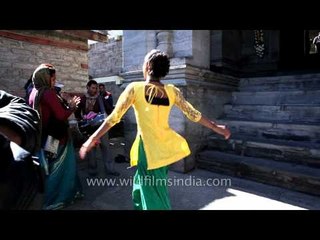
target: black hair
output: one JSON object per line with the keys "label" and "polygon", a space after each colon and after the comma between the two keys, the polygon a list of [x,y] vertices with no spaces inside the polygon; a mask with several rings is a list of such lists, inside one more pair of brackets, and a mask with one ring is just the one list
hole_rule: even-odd
{"label": "black hair", "polygon": [[24,89],[27,90],[30,85],[31,83],[32,85],[32,78],[33,74],[32,73],[29,79],[28,79],[24,86]]}
{"label": "black hair", "polygon": [[51,78],[56,72],[56,71],[53,65],[48,63],[44,63],[44,64],[39,65],[44,67],[45,66],[48,71],[47,73],[50,75]]}
{"label": "black hair", "polygon": [[159,50],[152,50],[147,56],[146,63],[150,64],[149,65],[149,70],[148,74],[152,77],[156,78],[160,78],[164,77],[168,74],[170,66],[170,62],[169,58],[167,54]]}
{"label": "black hair", "polygon": [[102,83],[98,83],[100,84],[98,86],[100,87],[101,86],[105,87],[106,86]]}
{"label": "black hair", "polygon": [[27,103],[29,103],[29,97],[31,92],[33,88],[33,84],[32,79],[33,74],[31,74],[30,78],[29,78],[24,86],[25,93],[25,97],[24,98]]}
{"label": "black hair", "polygon": [[54,69],[49,69],[48,68],[50,77],[52,77],[56,72],[56,70]]}
{"label": "black hair", "polygon": [[97,85],[98,83],[94,80],[89,80],[86,86],[89,87],[93,84]]}

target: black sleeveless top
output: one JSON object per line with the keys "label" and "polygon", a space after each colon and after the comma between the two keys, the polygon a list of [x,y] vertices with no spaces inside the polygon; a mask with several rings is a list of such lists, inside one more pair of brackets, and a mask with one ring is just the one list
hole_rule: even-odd
{"label": "black sleeveless top", "polygon": [[[169,100],[168,98],[164,98],[154,97],[151,102],[152,105],[156,105],[169,106]],[[145,97],[146,101],[148,101],[148,97],[146,94]]]}

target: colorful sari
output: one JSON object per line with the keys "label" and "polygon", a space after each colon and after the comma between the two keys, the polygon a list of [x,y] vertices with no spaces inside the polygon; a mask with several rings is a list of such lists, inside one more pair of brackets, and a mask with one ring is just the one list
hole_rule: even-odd
{"label": "colorful sari", "polygon": [[77,199],[81,198],[83,196],[82,189],[79,178],[77,174],[76,159],[73,145],[71,140],[69,140],[66,145],[60,145],[58,151],[57,157],[49,162],[44,153],[42,148],[40,152],[40,157],[41,163],[47,173],[47,179],[46,177],[44,200],[43,209],[47,210],[51,210],[58,209],[65,207],[73,203]]}

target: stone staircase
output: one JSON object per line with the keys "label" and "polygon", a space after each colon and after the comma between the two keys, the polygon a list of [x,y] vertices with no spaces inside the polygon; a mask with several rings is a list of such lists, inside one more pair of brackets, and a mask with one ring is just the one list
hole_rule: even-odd
{"label": "stone staircase", "polygon": [[230,139],[226,140],[215,134],[210,137],[206,148],[197,155],[198,167],[221,173],[228,174],[283,187],[315,195],[320,195],[320,73],[315,74],[309,74],[285,76],[246,78],[240,80],[239,91],[233,93],[232,103],[225,105],[223,118],[218,121],[227,124],[233,133]]}

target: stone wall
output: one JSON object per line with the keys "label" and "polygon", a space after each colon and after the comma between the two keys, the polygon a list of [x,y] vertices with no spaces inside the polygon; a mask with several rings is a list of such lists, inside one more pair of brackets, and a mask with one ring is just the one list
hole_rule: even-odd
{"label": "stone wall", "polygon": [[94,78],[105,77],[114,75],[118,75],[121,71],[122,67],[122,40],[110,39],[108,43],[101,43],[99,42],[91,45],[88,53],[89,69],[89,74]]}
{"label": "stone wall", "polygon": [[263,30],[265,49],[263,57],[257,56],[254,46],[255,41],[254,30],[211,30],[211,42],[210,51],[211,49],[210,57],[211,69],[214,71],[234,75],[241,75],[245,76],[251,74],[255,74],[260,73],[264,74],[267,72],[273,72],[278,69],[279,53],[279,31],[275,30]]}
{"label": "stone wall", "polygon": [[265,48],[264,55],[262,58],[257,55],[254,48],[254,30],[243,30],[241,36],[242,34],[241,58],[239,62],[239,66],[243,73],[254,73],[258,72],[262,73],[269,72],[275,72],[278,68],[279,57],[280,31],[278,30],[263,30],[264,36]]}
{"label": "stone wall", "polygon": [[[191,103],[205,116],[212,120],[218,120],[223,114],[223,105],[230,102],[231,96],[231,92],[229,92],[207,88],[203,86],[191,86],[187,88],[187,95]],[[184,172],[187,172],[196,167],[195,156],[199,151],[203,149],[207,142],[208,137],[214,133],[212,131],[200,125],[186,119],[186,126],[185,133],[188,140],[189,145],[191,149],[191,155],[187,157],[184,161]],[[193,96],[190,96],[191,92],[193,92]]]}
{"label": "stone wall", "polygon": [[211,66],[213,66],[218,67],[216,68],[222,67],[222,35],[223,31],[221,30],[211,30],[210,33],[210,62]]}
{"label": "stone wall", "polygon": [[[11,33],[15,34],[19,37],[20,36],[33,37],[41,40],[39,44],[33,42],[18,40],[6,37],[0,36],[0,88],[9,92],[9,93],[24,97],[25,93],[23,88],[27,80],[31,75],[37,66],[42,63],[50,63],[54,65],[57,71],[56,75],[58,81],[62,82],[65,86],[63,91],[72,92],[82,92],[85,87],[88,77],[88,71],[87,66],[88,62],[87,55],[87,41],[65,35],[52,31],[11,31]],[[73,44],[79,48],[66,48],[43,44],[50,41],[54,41],[63,44]]]}
{"label": "stone wall", "polygon": [[192,33],[192,57],[189,61],[189,64],[195,67],[198,67],[204,69],[209,69],[210,65],[210,31],[208,30],[193,30]]}
{"label": "stone wall", "polygon": [[[186,70],[191,74],[186,76],[186,84],[174,84],[180,88],[183,93],[185,98],[198,110],[205,116],[212,120],[217,120],[219,123],[219,119],[223,117],[224,113],[224,105],[231,102],[231,98],[232,92],[237,88],[238,79],[228,76],[216,73],[213,73],[207,70],[195,68],[191,68]],[[170,126],[187,139],[191,150],[191,154],[183,160],[172,165],[172,169],[181,172],[187,172],[196,167],[195,156],[205,145],[208,140],[208,137],[214,133],[212,131],[202,126],[187,119],[178,108],[174,107],[172,110],[170,117]],[[194,76],[192,80],[190,76]]]}
{"label": "stone wall", "polygon": [[171,41],[172,47],[172,54],[170,55],[171,59],[171,66],[178,65],[185,65],[187,64],[196,67],[207,69],[209,69],[210,65],[210,30],[172,30],[172,37]]}
{"label": "stone wall", "polygon": [[210,64],[210,40],[210,30],[142,30],[138,31],[132,30],[128,30],[124,31],[123,40],[123,73],[134,71],[141,71],[144,57],[148,51],[155,48],[159,49],[168,53],[168,54],[171,59],[171,66],[188,64],[194,66],[208,69]]}
{"label": "stone wall", "polygon": [[177,30],[173,31],[173,43],[172,41],[173,49],[173,57],[176,58],[185,58],[192,57],[192,30]]}
{"label": "stone wall", "polygon": [[145,54],[156,46],[156,35],[155,31],[151,30],[125,30],[123,33],[123,72],[136,71],[141,71],[142,66]]}
{"label": "stone wall", "polygon": [[213,71],[220,72],[226,74],[230,74],[237,75],[240,69],[238,65],[240,57],[241,49],[241,31],[237,30],[212,30],[211,33],[210,48],[211,52],[210,57],[211,68]]}

